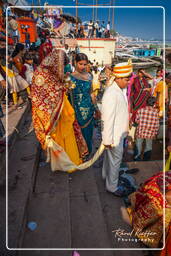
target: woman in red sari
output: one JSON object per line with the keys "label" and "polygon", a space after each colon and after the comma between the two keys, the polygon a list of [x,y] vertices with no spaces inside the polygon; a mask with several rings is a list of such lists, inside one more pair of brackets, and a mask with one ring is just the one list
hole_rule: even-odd
{"label": "woman in red sari", "polygon": [[[165,224],[166,244],[170,250],[169,244],[166,242],[171,240],[171,206],[171,171],[166,172],[164,178],[164,172],[159,173],[150,178],[134,193],[130,195],[131,207],[127,209],[130,215],[133,228],[134,232],[135,232],[137,237],[142,240],[143,243],[152,248],[162,248],[164,245],[164,238],[163,234],[164,222],[165,219]],[[161,254],[162,256],[165,255],[171,256],[171,250],[169,254]],[[165,181],[165,187],[163,186]],[[166,198],[164,196],[166,192]],[[165,218],[163,217],[165,212]],[[163,192],[165,188],[165,193]],[[163,210],[165,206],[165,211]]]}
{"label": "woman in red sari", "polygon": [[32,107],[32,116],[36,135],[41,144],[42,148],[47,151],[48,160],[51,164],[52,170],[60,170],[67,171],[72,170],[73,164],[78,165],[82,163],[82,159],[87,153],[88,149],[85,141],[82,135],[81,130],[75,118],[75,113],[73,108],[67,99],[64,75],[64,68],[66,57],[66,55],[64,51],[58,49],[54,49],[46,57],[37,68],[33,76],[31,89]]}
{"label": "woman in red sari", "polygon": [[39,63],[41,63],[44,58],[51,52],[52,52],[52,48],[53,49],[51,41],[47,39],[46,38],[39,48]]}
{"label": "woman in red sari", "polygon": [[130,99],[131,103],[131,112],[132,116],[131,119],[134,124],[135,120],[136,114],[138,110],[139,109],[145,107],[146,105],[147,100],[150,95],[151,88],[147,81],[147,78],[152,79],[153,77],[145,72],[141,68],[140,70],[139,68],[137,77],[135,78],[133,83],[131,87]]}

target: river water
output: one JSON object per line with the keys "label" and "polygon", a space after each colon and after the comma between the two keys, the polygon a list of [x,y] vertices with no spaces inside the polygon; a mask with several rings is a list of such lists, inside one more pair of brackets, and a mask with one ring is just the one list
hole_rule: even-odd
{"label": "river water", "polygon": [[[153,76],[155,76],[156,72],[158,68],[159,67],[151,67],[143,70],[145,70],[145,71]],[[166,71],[171,73],[171,65],[166,65]]]}

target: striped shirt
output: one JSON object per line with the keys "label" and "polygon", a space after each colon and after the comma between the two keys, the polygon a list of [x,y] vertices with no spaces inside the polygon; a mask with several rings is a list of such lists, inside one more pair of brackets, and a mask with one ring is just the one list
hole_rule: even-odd
{"label": "striped shirt", "polygon": [[136,136],[137,138],[150,139],[154,139],[158,132],[159,128],[159,117],[158,110],[150,106],[145,106],[147,107],[142,108],[137,111],[136,118],[135,120],[138,125],[136,132]]}

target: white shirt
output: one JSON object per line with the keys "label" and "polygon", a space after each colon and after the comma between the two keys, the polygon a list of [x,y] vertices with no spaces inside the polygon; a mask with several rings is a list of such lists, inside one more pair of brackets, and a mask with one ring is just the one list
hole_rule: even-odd
{"label": "white shirt", "polygon": [[110,24],[107,24],[107,29],[109,32],[110,28]]}
{"label": "white shirt", "polygon": [[96,27],[94,28],[99,29],[99,25],[96,21],[95,26]]}
{"label": "white shirt", "polygon": [[98,70],[99,72],[103,71],[105,67],[100,67],[99,65]]}
{"label": "white shirt", "polygon": [[33,72],[33,66],[26,63],[24,64],[26,67],[26,69],[25,74],[26,80],[30,85],[32,82],[33,74],[34,70]]}
{"label": "white shirt", "polygon": [[88,25],[88,30],[92,29],[93,26],[93,22],[89,22]]}
{"label": "white shirt", "polygon": [[127,136],[129,120],[128,111],[128,106],[127,101],[121,88],[119,87],[115,81],[114,81],[112,85],[106,88],[102,100],[102,141],[104,145],[109,145],[113,144],[115,146],[120,144],[121,140]]}

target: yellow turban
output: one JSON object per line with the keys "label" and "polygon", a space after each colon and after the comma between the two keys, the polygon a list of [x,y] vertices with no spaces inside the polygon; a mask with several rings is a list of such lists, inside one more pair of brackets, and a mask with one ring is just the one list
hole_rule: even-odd
{"label": "yellow turban", "polygon": [[132,60],[130,59],[129,58],[128,62],[120,63],[115,65],[113,69],[113,76],[115,76],[117,78],[123,77],[127,77],[130,76],[133,71]]}

